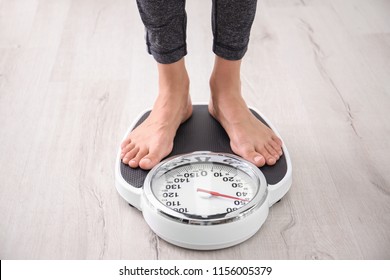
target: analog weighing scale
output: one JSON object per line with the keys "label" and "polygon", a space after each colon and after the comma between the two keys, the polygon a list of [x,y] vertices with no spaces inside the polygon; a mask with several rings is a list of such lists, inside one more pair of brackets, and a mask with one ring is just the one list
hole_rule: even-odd
{"label": "analog weighing scale", "polygon": [[[200,250],[208,250],[226,248],[242,242],[254,235],[260,228],[268,216],[269,208],[286,194],[292,183],[291,161],[287,149],[283,143],[283,154],[274,166],[266,166],[259,168],[238,156],[234,155],[230,147],[228,136],[220,124],[209,114],[207,105],[193,105],[193,115],[179,127],[174,140],[173,151],[159,164],[148,172],[139,168],[134,169],[122,163],[120,157],[120,147],[117,156],[115,170],[116,188],[120,195],[131,205],[142,211],[145,220],[152,230],[160,237],[166,241],[181,247]],[[262,115],[258,111],[251,109],[252,113],[261,121],[269,127],[281,138],[273,125]],[[134,122],[126,133],[124,138],[136,127],[146,119],[151,111],[146,111]]]}

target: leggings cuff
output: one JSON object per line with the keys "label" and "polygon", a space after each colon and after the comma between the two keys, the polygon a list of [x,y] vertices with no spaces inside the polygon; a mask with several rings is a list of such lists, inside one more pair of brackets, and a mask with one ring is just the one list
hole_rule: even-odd
{"label": "leggings cuff", "polygon": [[163,64],[170,64],[178,61],[186,55],[187,55],[187,48],[186,43],[178,48],[167,52],[160,52],[153,50],[153,49],[149,44],[148,47],[148,53],[152,55],[157,62]]}
{"label": "leggings cuff", "polygon": [[217,42],[213,42],[213,52],[218,56],[223,58],[227,60],[238,60],[242,59],[247,51],[248,47],[249,46],[246,46],[240,49],[232,48],[228,46],[221,44]]}

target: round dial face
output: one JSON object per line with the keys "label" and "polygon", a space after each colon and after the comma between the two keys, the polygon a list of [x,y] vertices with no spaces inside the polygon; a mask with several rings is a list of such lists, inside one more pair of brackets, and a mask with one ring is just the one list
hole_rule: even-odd
{"label": "round dial face", "polygon": [[260,202],[265,195],[266,189],[265,179],[263,175],[257,167],[233,155],[211,153],[207,152],[198,152],[174,158],[162,163],[150,172],[146,180],[145,192],[149,199],[159,211],[173,217],[203,221],[208,220],[217,220],[234,217],[243,213],[251,209]]}

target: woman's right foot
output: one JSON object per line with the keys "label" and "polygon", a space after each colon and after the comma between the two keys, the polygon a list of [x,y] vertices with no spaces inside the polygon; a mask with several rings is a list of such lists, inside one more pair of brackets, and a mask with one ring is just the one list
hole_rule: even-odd
{"label": "woman's right foot", "polygon": [[191,116],[192,112],[192,106],[189,91],[189,80],[187,72],[184,65],[184,58],[177,62],[172,64],[158,64],[159,76],[159,93],[152,110],[150,114],[145,121],[133,130],[126,138],[121,145],[121,158],[123,163],[128,165],[133,168],[139,167],[146,170],[151,169],[172,151],[174,137],[179,126]]}
{"label": "woman's right foot", "polygon": [[210,79],[211,99],[209,105],[209,113],[217,120],[218,120],[230,138],[230,145],[233,152],[260,167],[266,165],[274,165],[282,154],[282,141],[274,132],[255,117],[248,108],[241,94],[240,69],[241,61],[230,61],[217,57],[216,58],[214,69]]}

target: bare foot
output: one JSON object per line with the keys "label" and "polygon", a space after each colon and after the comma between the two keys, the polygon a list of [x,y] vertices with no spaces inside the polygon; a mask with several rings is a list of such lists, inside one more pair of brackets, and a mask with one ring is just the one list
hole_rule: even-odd
{"label": "bare foot", "polygon": [[210,80],[211,98],[209,105],[209,113],[220,122],[229,136],[230,140],[230,144],[233,152],[260,167],[266,164],[273,166],[282,154],[282,141],[276,136],[274,132],[257,119],[250,111],[241,95],[241,87],[239,71],[239,61],[227,61],[217,57],[213,73]]}
{"label": "bare foot", "polygon": [[121,146],[122,151],[121,156],[122,162],[133,168],[141,167],[143,169],[148,170],[152,168],[171,152],[173,147],[173,140],[177,130],[181,123],[187,120],[192,115],[192,106],[189,94],[189,81],[187,73],[184,66],[184,58],[178,62],[171,64],[159,64],[159,94],[156,100],[151,113],[145,121],[130,133]]}

